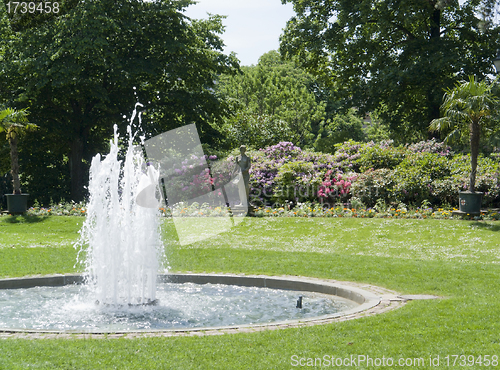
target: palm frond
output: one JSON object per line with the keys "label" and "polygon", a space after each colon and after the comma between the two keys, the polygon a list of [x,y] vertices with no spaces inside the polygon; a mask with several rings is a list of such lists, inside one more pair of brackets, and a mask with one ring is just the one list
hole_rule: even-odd
{"label": "palm frond", "polygon": [[429,130],[434,132],[438,131],[440,132],[449,130],[452,126],[452,121],[448,118],[450,117],[440,117],[442,118],[434,119],[429,126]]}
{"label": "palm frond", "polygon": [[463,131],[457,128],[457,129],[452,130],[445,138],[444,141],[445,144],[450,144],[460,142],[463,136]]}

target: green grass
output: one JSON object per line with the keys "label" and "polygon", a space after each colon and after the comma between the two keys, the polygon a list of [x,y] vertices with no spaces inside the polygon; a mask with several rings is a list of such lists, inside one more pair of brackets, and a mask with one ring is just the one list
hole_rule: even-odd
{"label": "green grass", "polygon": [[[430,301],[412,301],[400,309],[376,316],[339,323],[302,328],[218,336],[165,338],[69,340],[34,340],[16,339],[0,340],[0,369],[291,369],[293,355],[303,358],[322,358],[326,355],[344,358],[361,355],[377,358],[424,358],[426,365],[414,368],[445,368],[445,356],[461,355],[480,356],[500,356],[500,292],[498,288],[500,273],[500,224],[493,222],[475,222],[451,220],[416,220],[297,218],[250,218],[229,232],[205,241],[182,247],[176,241],[171,222],[166,221],[164,234],[167,246],[167,257],[172,271],[215,272],[280,275],[298,275],[370,283],[409,294],[435,294],[446,298]],[[0,276],[15,276],[74,271],[76,251],[72,247],[83,218],[52,217],[32,222],[25,220],[15,224],[0,217]],[[438,357],[441,366],[429,367],[429,359]],[[499,368],[476,365],[468,368]],[[373,368],[367,365],[352,368]]]}
{"label": "green grass", "polygon": [[83,217],[47,217],[25,216],[5,216],[0,218],[0,277],[14,277],[32,275],[75,272],[75,266],[77,251],[73,246],[79,237],[78,231],[84,221]]}

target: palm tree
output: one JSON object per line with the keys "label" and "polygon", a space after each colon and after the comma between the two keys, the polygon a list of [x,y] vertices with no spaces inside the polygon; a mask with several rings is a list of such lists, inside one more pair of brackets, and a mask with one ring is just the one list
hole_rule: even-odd
{"label": "palm tree", "polygon": [[443,117],[433,120],[430,125],[430,131],[449,132],[444,142],[453,141],[468,135],[469,139],[471,154],[471,171],[469,179],[469,192],[474,193],[477,168],[477,163],[480,145],[480,141],[481,131],[487,129],[492,122],[491,118],[496,108],[498,101],[491,91],[492,86],[483,80],[479,82],[474,79],[474,77],[469,77],[469,81],[463,81],[459,83],[452,89],[447,89],[444,95],[443,102],[441,106]]}
{"label": "palm tree", "polygon": [[21,194],[19,174],[18,151],[17,147],[19,135],[26,130],[30,130],[36,128],[37,126],[28,122],[28,113],[26,109],[19,110],[15,110],[11,108],[0,110],[0,132],[5,132],[10,146],[11,168],[11,172],[13,179],[13,194]]}

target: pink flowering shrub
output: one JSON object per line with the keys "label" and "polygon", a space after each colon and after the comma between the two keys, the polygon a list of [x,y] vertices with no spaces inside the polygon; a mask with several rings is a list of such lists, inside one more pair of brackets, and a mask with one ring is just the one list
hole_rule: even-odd
{"label": "pink flowering shrub", "polygon": [[256,151],[249,151],[248,155],[252,158],[252,166],[250,171],[251,193],[251,203],[258,205],[290,202],[319,201],[317,192],[325,172],[332,169],[337,170],[339,165],[335,160],[333,155],[304,150],[288,142],[284,142]]}
{"label": "pink flowering shrub", "polygon": [[346,199],[350,192],[352,182],[356,180],[357,176],[356,174],[351,174],[347,175],[340,173],[335,173],[331,170],[328,170],[325,174],[323,181],[321,185],[317,194],[320,199],[324,202],[330,200],[335,200]]}

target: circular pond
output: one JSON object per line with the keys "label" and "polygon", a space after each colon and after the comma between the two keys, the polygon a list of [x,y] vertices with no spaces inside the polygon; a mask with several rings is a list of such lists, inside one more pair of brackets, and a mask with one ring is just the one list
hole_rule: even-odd
{"label": "circular pond", "polygon": [[376,296],[362,290],[324,282],[313,282],[297,278],[252,277],[246,276],[222,275],[169,274],[160,276],[157,288],[157,303],[152,305],[130,306],[101,305],[96,302],[87,286],[81,284],[83,278],[79,275],[0,280],[0,331],[104,333],[120,333],[150,331],[179,331],[277,324],[336,317],[367,309],[379,303]]}

